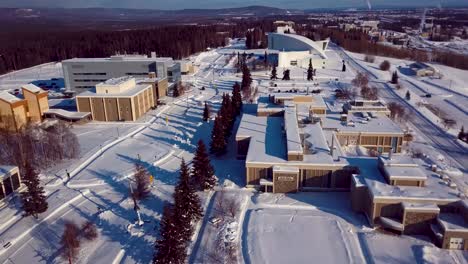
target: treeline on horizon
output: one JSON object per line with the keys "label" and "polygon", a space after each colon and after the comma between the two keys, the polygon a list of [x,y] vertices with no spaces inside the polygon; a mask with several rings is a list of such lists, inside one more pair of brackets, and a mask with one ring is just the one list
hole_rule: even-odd
{"label": "treeline on horizon", "polygon": [[333,28],[318,28],[307,27],[299,29],[299,31],[308,37],[315,40],[328,38],[345,49],[352,52],[402,59],[410,59],[415,61],[428,62],[434,62],[453,67],[465,70],[468,70],[468,55],[452,52],[439,50],[430,52],[416,49],[404,48],[398,48],[381,44],[369,40],[368,35],[361,31],[355,30],[351,30],[347,32]]}
{"label": "treeline on horizon", "polygon": [[[209,47],[216,47],[223,46],[227,37],[235,38],[247,36],[247,48],[265,48],[267,44],[266,33],[274,31],[273,18],[255,21],[239,21],[235,23],[228,23],[204,25],[181,25],[161,26],[149,29],[143,29],[120,31],[108,31],[84,30],[57,32],[58,31],[42,32],[34,32],[34,25],[29,32],[12,32],[0,33],[0,74],[33,66],[44,63],[79,57],[107,57],[117,53],[124,54],[150,54],[153,50],[160,56],[166,56],[180,59],[205,50]],[[468,56],[451,52],[439,51],[429,53],[425,51],[410,49],[401,49],[372,42],[365,33],[358,31],[345,32],[332,28],[314,28],[310,26],[298,26],[297,32],[315,40],[330,37],[332,41],[346,49],[353,52],[420,61],[431,61],[462,69],[468,69]]]}

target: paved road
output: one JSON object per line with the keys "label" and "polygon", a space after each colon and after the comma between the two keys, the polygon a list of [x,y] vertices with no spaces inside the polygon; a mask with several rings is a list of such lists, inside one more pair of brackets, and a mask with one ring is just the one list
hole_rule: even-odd
{"label": "paved road", "polygon": [[419,130],[419,134],[425,138],[429,144],[451,161],[453,165],[461,170],[465,173],[468,173],[468,150],[455,141],[454,137],[448,134],[416,110],[407,102],[398,96],[394,90],[385,82],[379,81],[377,76],[358,63],[347,54],[338,48],[337,47],[337,52],[354,68],[360,71],[366,72],[370,77],[370,81],[378,87],[380,95],[388,102],[397,102],[405,105],[411,118],[408,120]]}

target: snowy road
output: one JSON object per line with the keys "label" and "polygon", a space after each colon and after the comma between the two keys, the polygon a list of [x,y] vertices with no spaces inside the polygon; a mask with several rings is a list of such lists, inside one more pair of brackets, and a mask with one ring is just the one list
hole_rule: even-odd
{"label": "snowy road", "polygon": [[438,127],[416,110],[406,101],[401,99],[391,87],[384,81],[379,81],[377,76],[354,60],[354,59],[341,50],[337,49],[337,50],[341,55],[352,66],[358,70],[368,73],[371,78],[371,82],[379,88],[379,92],[385,101],[402,103],[406,105],[411,117],[410,121],[417,129],[419,134],[425,138],[429,144],[431,144],[434,148],[442,153],[447,159],[451,160],[454,165],[465,173],[468,173],[468,153],[467,149],[456,142],[454,138]]}
{"label": "snowy road", "polygon": [[[164,203],[172,200],[172,192],[177,179],[181,158],[191,161],[197,141],[202,138],[207,145],[212,124],[202,122],[203,101],[208,101],[211,105],[214,113],[218,109],[221,97],[220,92],[230,91],[233,81],[216,80],[216,89],[208,84],[213,79],[209,66],[213,63],[221,66],[225,61],[224,56],[216,53],[201,59],[205,67],[200,67],[200,76],[193,77],[195,86],[191,92],[156,110],[153,120],[145,119],[129,125],[92,123],[86,125],[81,129],[79,125],[74,130],[83,142],[82,151],[83,157],[74,162],[82,162],[92,159],[67,182],[64,176],[64,168],[79,168],[80,163],[58,165],[57,180],[51,181],[55,176],[51,175],[46,178],[52,183],[47,186],[49,210],[37,220],[30,218],[22,218],[14,206],[0,209],[0,218],[13,220],[0,225],[0,263],[61,263],[59,242],[65,220],[72,220],[80,224],[88,220],[95,222],[98,226],[100,238],[94,242],[84,243],[77,263],[119,263],[149,263],[152,257],[154,239]],[[143,235],[130,235],[126,226],[136,220],[132,202],[128,197],[128,180],[124,179],[131,175],[136,161],[142,161],[155,177],[154,188],[150,199],[140,204],[143,219],[149,221],[144,226]],[[205,91],[198,90],[202,84],[207,86]],[[104,212],[98,215],[98,207],[103,208]],[[2,247],[9,242],[9,248]]]}

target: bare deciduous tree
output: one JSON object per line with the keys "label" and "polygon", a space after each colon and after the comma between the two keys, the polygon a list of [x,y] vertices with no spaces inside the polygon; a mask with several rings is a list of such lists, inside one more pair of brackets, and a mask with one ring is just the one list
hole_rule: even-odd
{"label": "bare deciduous tree", "polygon": [[72,264],[73,262],[77,257],[79,253],[80,243],[80,232],[78,227],[75,223],[70,221],[65,223],[65,227],[61,240],[62,249],[63,249],[62,253],[62,257],[67,260],[68,260],[69,264]]}

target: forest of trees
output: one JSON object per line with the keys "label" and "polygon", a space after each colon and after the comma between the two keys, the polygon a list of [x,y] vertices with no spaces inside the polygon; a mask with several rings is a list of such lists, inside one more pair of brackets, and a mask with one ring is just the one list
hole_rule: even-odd
{"label": "forest of trees", "polygon": [[429,54],[428,52],[420,50],[407,48],[401,49],[390,46],[384,45],[370,41],[368,35],[361,31],[355,30],[351,30],[347,32],[332,28],[316,28],[308,27],[302,29],[300,33],[304,34],[310,38],[317,40],[317,38],[324,39],[328,37],[335,43],[352,52],[362,53],[404,59],[408,59],[425,62],[430,61],[440,63],[449,66],[462,69],[468,69],[468,55],[466,55],[444,51],[433,51]]}
{"label": "forest of trees", "polygon": [[86,31],[80,30],[59,32],[55,31],[45,32],[33,29],[34,25],[31,26],[31,31],[25,32],[0,32],[0,74],[52,61],[57,61],[77,57],[105,57],[120,53],[134,54],[132,53],[149,54],[154,50],[158,56],[167,56],[179,59],[204,50],[209,47],[224,46],[226,37],[244,37],[249,28],[256,28],[254,40],[261,40],[266,46],[266,37],[264,33],[272,29],[273,25],[271,20],[262,20],[260,21],[241,21],[235,24],[192,25],[194,26],[182,25],[160,26],[149,29],[144,29],[120,31],[102,31],[90,30]]}

